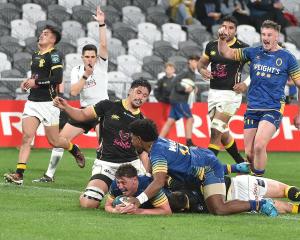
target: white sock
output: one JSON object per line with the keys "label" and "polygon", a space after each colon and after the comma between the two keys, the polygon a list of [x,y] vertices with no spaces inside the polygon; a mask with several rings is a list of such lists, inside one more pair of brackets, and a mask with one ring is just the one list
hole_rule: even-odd
{"label": "white sock", "polygon": [[53,178],[54,175],[57,167],[58,163],[62,157],[64,152],[64,149],[62,148],[53,148],[52,151],[50,160],[47,171],[46,170],[46,175],[52,178]]}

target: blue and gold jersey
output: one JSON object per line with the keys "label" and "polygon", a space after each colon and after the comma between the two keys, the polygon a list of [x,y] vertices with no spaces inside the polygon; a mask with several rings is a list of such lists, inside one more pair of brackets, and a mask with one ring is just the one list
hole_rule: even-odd
{"label": "blue and gold jersey", "polygon": [[192,175],[202,180],[204,176],[205,170],[210,168],[212,169],[219,168],[219,162],[215,155],[208,149],[192,147],[190,148],[182,144],[173,141],[169,139],[161,138],[159,137],[153,144],[149,156],[152,168],[152,174],[159,172],[164,172],[173,177],[179,180],[185,180]]}
{"label": "blue and gold jersey", "polygon": [[[168,201],[167,197],[162,189],[153,197],[146,202],[141,205],[140,207],[146,209],[158,207],[164,204]],[[134,195],[133,197],[136,197],[143,192],[149,186],[152,181],[152,178],[147,176],[138,176],[138,180],[139,182],[137,191]],[[108,198],[114,199],[118,196],[123,195],[120,189],[118,188],[116,180],[114,180],[111,185],[108,194]]]}
{"label": "blue and gold jersey", "polygon": [[261,47],[251,47],[237,50],[236,52],[235,59],[239,61],[251,61],[250,68],[251,83],[248,92],[248,110],[276,110],[283,113],[285,101],[284,87],[290,77],[294,82],[300,81],[300,68],[294,56],[288,51],[284,49],[281,49],[274,52],[267,52]]}

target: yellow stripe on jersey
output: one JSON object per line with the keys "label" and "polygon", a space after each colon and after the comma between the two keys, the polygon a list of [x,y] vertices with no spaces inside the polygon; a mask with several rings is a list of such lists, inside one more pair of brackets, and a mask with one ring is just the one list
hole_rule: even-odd
{"label": "yellow stripe on jersey", "polygon": [[163,160],[160,161],[158,160],[156,161],[152,164],[152,174],[159,172],[163,172],[167,173],[168,171],[168,169],[167,162]]}
{"label": "yellow stripe on jersey", "polygon": [[160,192],[153,198],[152,198],[151,202],[154,207],[158,207],[166,203],[167,203],[168,200],[165,194],[161,189]]}
{"label": "yellow stripe on jersey", "polygon": [[51,69],[52,70],[58,68],[63,68],[63,65],[54,65],[56,66],[52,66]]}
{"label": "yellow stripe on jersey", "polygon": [[204,179],[205,169],[202,167],[198,167],[193,169],[194,173],[195,176],[201,181]]}
{"label": "yellow stripe on jersey", "polygon": [[284,112],[285,106],[285,102],[280,102],[281,106],[279,111],[282,115]]}
{"label": "yellow stripe on jersey", "polygon": [[241,61],[243,58],[243,54],[242,49],[234,49],[234,60],[239,61]]}
{"label": "yellow stripe on jersey", "polygon": [[115,197],[108,193],[107,195],[107,199],[112,200],[116,199],[115,198]]}
{"label": "yellow stripe on jersey", "polygon": [[92,107],[92,108],[94,115],[95,118],[99,117],[97,115],[97,114],[95,110],[95,106]]}

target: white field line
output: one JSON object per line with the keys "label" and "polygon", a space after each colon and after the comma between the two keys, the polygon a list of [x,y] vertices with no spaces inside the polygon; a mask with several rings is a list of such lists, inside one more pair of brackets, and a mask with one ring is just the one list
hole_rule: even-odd
{"label": "white field line", "polygon": [[282,219],[291,220],[296,221],[300,221],[300,218],[292,215],[279,215],[278,217]]}
{"label": "white field line", "polygon": [[16,188],[20,187],[21,188],[32,189],[43,190],[50,191],[63,192],[70,193],[74,193],[79,194],[77,193],[82,193],[81,191],[69,189],[65,189],[53,188],[46,187],[30,186],[23,185],[21,186],[13,185],[9,183],[0,183],[0,186],[4,186],[9,185]]}

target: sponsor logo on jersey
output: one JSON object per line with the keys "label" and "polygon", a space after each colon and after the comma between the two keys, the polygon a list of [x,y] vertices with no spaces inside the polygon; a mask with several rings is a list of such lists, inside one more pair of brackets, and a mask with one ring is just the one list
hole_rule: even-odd
{"label": "sponsor logo on jersey", "polygon": [[52,54],[51,57],[52,63],[59,63],[60,62],[60,58],[58,54]]}
{"label": "sponsor logo on jersey", "polygon": [[120,118],[118,115],[114,114],[111,116],[111,119],[115,120],[119,120]]}
{"label": "sponsor logo on jersey", "polygon": [[39,66],[40,68],[44,67],[45,61],[44,59],[40,59],[39,62]]}

